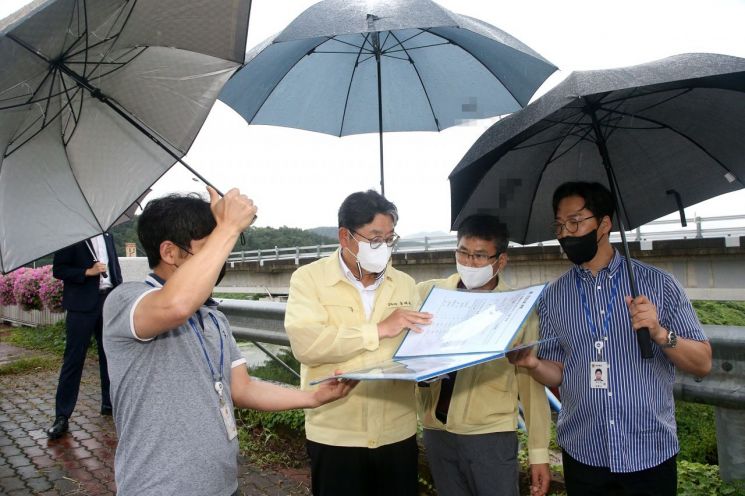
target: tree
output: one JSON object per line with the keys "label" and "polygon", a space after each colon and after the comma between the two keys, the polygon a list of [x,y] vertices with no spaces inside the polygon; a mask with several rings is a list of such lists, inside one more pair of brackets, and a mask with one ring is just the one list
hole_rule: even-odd
{"label": "tree", "polygon": [[242,245],[239,239],[235,246],[233,251],[247,251],[261,249],[270,249],[278,247],[308,246],[337,243],[337,239],[310,231],[291,227],[283,226],[279,228],[267,227],[251,228],[244,233],[245,241],[245,245]]}

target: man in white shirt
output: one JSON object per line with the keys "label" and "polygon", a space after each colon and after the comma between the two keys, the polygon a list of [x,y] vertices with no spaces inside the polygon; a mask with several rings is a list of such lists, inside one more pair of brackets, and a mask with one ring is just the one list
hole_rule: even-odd
{"label": "man in white shirt", "polygon": [[102,308],[107,295],[116,286],[122,282],[121,272],[112,237],[108,232],[59,250],[54,256],[53,269],[54,277],[63,281],[63,308],[67,311],[66,320],[66,342],[63,363],[60,373],[56,397],[55,421],[47,431],[49,439],[57,439],[68,431],[68,420],[74,410],[78,395],[81,377],[87,352],[92,336],[96,338],[99,362],[99,369],[101,384],[101,415],[112,415],[107,363],[102,344]]}

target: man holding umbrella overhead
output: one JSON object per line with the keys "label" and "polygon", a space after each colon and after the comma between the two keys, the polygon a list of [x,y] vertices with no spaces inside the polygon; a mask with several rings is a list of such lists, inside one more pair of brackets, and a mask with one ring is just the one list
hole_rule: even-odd
{"label": "man holding umbrella overhead", "polygon": [[[602,495],[612,488],[621,487],[623,494],[674,495],[677,489],[676,453],[680,450],[676,434],[672,388],[676,369],[698,376],[706,376],[711,368],[711,348],[690,302],[675,279],[663,271],[635,260],[626,260],[611,245],[609,239],[615,207],[611,193],[600,183],[568,182],[558,187],[553,196],[554,232],[567,256],[576,265],[546,288],[538,307],[542,338],[559,338],[541,346],[537,357],[518,352],[509,359],[527,369],[534,378],[550,386],[559,386],[563,402],[557,425],[557,440],[563,451],[563,463],[567,492],[571,495]],[[653,342],[653,357],[647,360],[640,356],[634,331],[647,327]],[[625,266],[632,263],[640,295],[632,299]],[[605,381],[594,381],[594,372],[599,369]]]}

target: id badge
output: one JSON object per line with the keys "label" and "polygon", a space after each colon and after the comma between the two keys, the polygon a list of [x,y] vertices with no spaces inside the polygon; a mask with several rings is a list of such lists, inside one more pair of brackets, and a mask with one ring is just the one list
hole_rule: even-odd
{"label": "id badge", "polygon": [[234,419],[233,414],[227,402],[221,400],[219,409],[225,426],[228,437],[228,441],[234,439],[237,435],[237,431],[236,424]]}
{"label": "id badge", "polygon": [[608,366],[607,362],[597,361],[592,361],[590,364],[590,385],[591,389],[608,389]]}

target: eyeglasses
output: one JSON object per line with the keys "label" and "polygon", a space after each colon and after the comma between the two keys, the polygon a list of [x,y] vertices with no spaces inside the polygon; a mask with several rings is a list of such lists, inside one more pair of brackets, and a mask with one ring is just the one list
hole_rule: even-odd
{"label": "eyeglasses", "polygon": [[385,239],[379,236],[377,236],[371,239],[351,229],[350,232],[356,234],[366,240],[370,245],[370,249],[376,249],[385,244],[389,247],[394,247],[400,238],[396,233]]}
{"label": "eyeglasses", "polygon": [[597,216],[591,215],[590,216],[583,218],[568,219],[565,223],[555,222],[551,223],[551,228],[553,232],[556,236],[560,236],[565,229],[567,232],[572,234],[577,232],[581,223],[592,218],[594,218]]}
{"label": "eyeglasses", "polygon": [[456,260],[460,263],[464,263],[472,261],[473,264],[478,267],[484,266],[488,264],[490,259],[494,259],[498,258],[499,254],[492,255],[488,255],[484,253],[471,253],[464,249],[458,248],[455,252],[456,256]]}
{"label": "eyeglasses", "polygon": [[188,254],[193,256],[194,255],[192,251],[188,248],[178,243],[172,242],[172,243],[180,249],[184,251]]}

